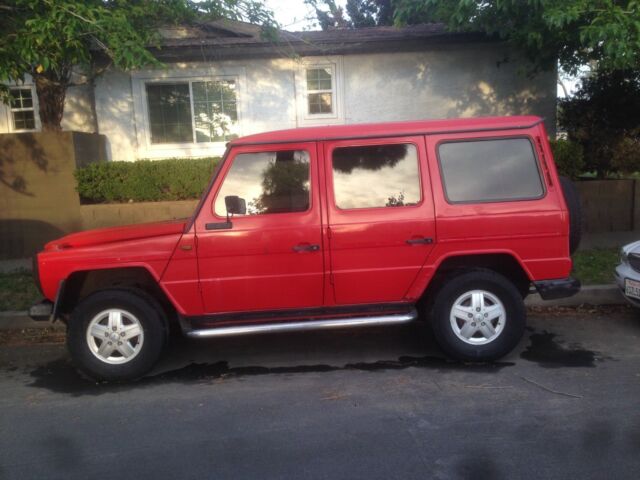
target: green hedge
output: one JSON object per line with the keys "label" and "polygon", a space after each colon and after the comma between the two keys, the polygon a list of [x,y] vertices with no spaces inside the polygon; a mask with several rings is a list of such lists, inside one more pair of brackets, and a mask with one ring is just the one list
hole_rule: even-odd
{"label": "green hedge", "polygon": [[76,170],[75,175],[77,184],[76,188],[83,204],[186,200],[199,198],[206,186],[216,165],[220,161],[219,156],[210,158],[190,159],[141,160],[133,162],[118,161],[102,163],[94,163],[84,168]]}
{"label": "green hedge", "polygon": [[565,139],[550,140],[556,166],[560,174],[568,177],[574,180],[584,173],[585,165],[583,148],[581,144]]}

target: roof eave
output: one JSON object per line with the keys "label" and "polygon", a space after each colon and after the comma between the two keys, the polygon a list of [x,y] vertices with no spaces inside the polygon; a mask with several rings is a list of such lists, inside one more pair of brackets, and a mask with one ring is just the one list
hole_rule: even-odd
{"label": "roof eave", "polygon": [[457,45],[469,43],[495,43],[500,40],[482,34],[474,33],[446,33],[423,38],[381,38],[377,40],[348,41],[340,40],[324,40],[316,42],[309,42],[302,40],[278,41],[273,42],[261,41],[242,43],[238,42],[226,43],[210,43],[204,42],[199,45],[167,45],[160,48],[150,48],[151,52],[162,62],[206,61],[230,59],[277,58],[299,56],[312,56],[421,51],[441,48],[445,45]]}

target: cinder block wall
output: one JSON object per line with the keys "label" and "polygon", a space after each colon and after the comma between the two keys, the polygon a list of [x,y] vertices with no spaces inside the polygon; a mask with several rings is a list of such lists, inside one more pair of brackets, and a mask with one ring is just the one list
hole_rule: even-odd
{"label": "cinder block wall", "polygon": [[76,191],[73,173],[77,166],[106,159],[105,139],[102,135],[72,132],[38,132],[0,135],[0,259],[20,258],[32,255],[48,241],[81,228],[80,203]]}
{"label": "cinder block wall", "polygon": [[191,217],[198,203],[198,199],[181,201],[148,202],[116,204],[82,205],[80,209],[83,230],[90,229],[123,225],[147,222],[177,219]]}

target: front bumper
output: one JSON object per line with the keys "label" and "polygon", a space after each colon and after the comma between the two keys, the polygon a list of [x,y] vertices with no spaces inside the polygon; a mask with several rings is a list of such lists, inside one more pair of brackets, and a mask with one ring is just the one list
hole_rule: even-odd
{"label": "front bumper", "polygon": [[54,304],[50,301],[45,299],[31,306],[28,313],[30,318],[36,321],[47,321],[51,319],[53,314],[54,308]]}
{"label": "front bumper", "polygon": [[630,297],[626,295],[625,282],[626,279],[640,281],[640,274],[631,268],[631,266],[627,263],[620,263],[615,270],[615,275],[614,275],[616,283],[625,299],[632,305],[636,307],[640,307],[640,300],[635,298]]}
{"label": "front bumper", "polygon": [[573,296],[580,291],[581,285],[580,280],[569,277],[570,278],[561,279],[545,280],[533,282],[536,289],[543,300],[551,300],[569,297]]}

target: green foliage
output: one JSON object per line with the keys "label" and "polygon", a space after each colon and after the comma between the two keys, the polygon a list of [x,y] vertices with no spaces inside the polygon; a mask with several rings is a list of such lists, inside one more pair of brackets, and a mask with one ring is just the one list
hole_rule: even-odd
{"label": "green foliage", "polygon": [[640,171],[640,130],[636,130],[622,137],[614,144],[611,164],[614,170],[619,173],[625,175],[629,175]]}
{"label": "green foliage", "polygon": [[340,6],[333,0],[304,0],[306,4],[310,5],[315,10],[319,25],[324,31],[333,28],[356,28],[369,27],[383,25],[391,25],[393,22],[393,11],[392,0],[347,0],[344,8]]}
{"label": "green foliage", "polygon": [[212,156],[211,158],[193,159],[142,160],[134,162],[125,162],[121,161],[91,164],[87,167],[76,170],[77,190],[83,203],[112,203],[194,199],[199,198],[206,187],[214,169],[221,158]]}
{"label": "green foliage", "polygon": [[560,174],[575,180],[584,172],[584,151],[581,144],[565,139],[559,139],[550,142],[553,152],[554,160]]}
{"label": "green foliage", "polygon": [[638,146],[640,139],[640,72],[636,70],[626,71],[603,72],[586,77],[583,81],[580,88],[573,97],[560,102],[559,124],[567,133],[569,139],[582,145],[584,152],[585,171],[595,171],[600,179],[615,173],[630,173],[640,170],[640,150]]}
{"label": "green foliage", "polygon": [[558,62],[564,71],[575,74],[581,66],[596,62],[600,70],[611,70],[637,68],[640,64],[640,1],[635,0],[395,0],[393,4],[396,24],[408,24],[443,21],[454,31],[479,31],[510,41],[521,49],[538,68],[554,69]]}
{"label": "green foliage", "polygon": [[[74,67],[89,79],[111,64],[125,70],[159,64],[147,47],[159,45],[158,27],[223,17],[248,20],[270,27],[274,22],[259,0],[0,0],[0,80],[22,82],[27,74],[33,77],[40,102],[40,115],[44,129],[59,129],[66,90],[70,84]],[[7,90],[5,86],[3,98],[7,102]]]}

